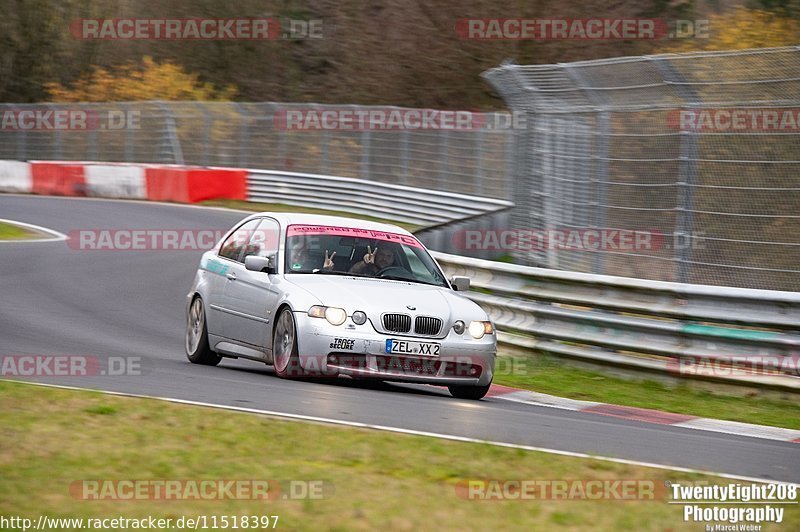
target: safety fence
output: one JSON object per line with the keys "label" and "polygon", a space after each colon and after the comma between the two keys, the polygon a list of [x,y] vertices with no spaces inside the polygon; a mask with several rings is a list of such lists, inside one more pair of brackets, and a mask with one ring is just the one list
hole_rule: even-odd
{"label": "safety fence", "polygon": [[[276,171],[340,176],[498,199],[511,199],[510,172],[514,156],[514,137],[508,113],[477,113],[389,107],[261,102],[254,103],[141,101],[133,102],[26,104],[0,104],[0,160],[70,160],[268,169]],[[470,120],[465,126],[454,121],[462,115]]]}
{"label": "safety fence", "polygon": [[664,234],[662,245],[625,249],[609,247],[588,251],[582,246],[509,247],[514,263],[556,269],[675,282],[800,291],[800,66],[800,46],[782,48],[640,56],[546,65],[521,65],[507,63],[484,73],[517,117],[522,116],[527,127],[519,130],[511,199],[516,204],[509,229],[524,231],[570,230],[636,230]]}

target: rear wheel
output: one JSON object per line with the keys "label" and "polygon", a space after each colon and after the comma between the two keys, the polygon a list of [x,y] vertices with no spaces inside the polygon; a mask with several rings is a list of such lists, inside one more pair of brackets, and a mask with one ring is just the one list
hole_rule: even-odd
{"label": "rear wheel", "polygon": [[488,384],[484,386],[448,386],[449,391],[453,397],[461,399],[476,400],[482,399],[489,391],[491,384]]}
{"label": "rear wheel", "polygon": [[294,378],[303,376],[303,371],[300,365],[298,353],[296,330],[295,324],[292,312],[288,308],[283,310],[279,316],[275,326],[273,341],[273,354],[275,371],[277,376],[281,378]]}
{"label": "rear wheel", "polygon": [[191,304],[187,321],[185,341],[185,348],[187,357],[192,363],[204,365],[215,366],[221,361],[221,357],[211,350],[209,344],[203,303],[200,297],[196,297]]}

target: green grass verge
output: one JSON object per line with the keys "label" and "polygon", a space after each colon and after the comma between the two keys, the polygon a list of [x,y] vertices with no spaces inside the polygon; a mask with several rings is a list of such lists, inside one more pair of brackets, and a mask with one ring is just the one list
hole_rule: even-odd
{"label": "green grass verge", "polygon": [[[280,515],[278,528],[300,530],[463,530],[667,530],[683,524],[681,508],[662,499],[651,501],[526,500],[480,501],[457,497],[455,485],[465,479],[494,479],[651,480],[661,487],[665,481],[728,483],[718,478],[470,443],[274,419],[253,415],[87,392],[52,389],[11,382],[0,382],[0,432],[0,514],[36,518],[40,515],[87,518],[164,516]],[[326,499],[261,501],[233,500],[189,501],[183,500],[87,501],[74,498],[68,488],[75,480],[194,479],[325,480],[333,490]],[[798,522],[800,509],[787,506],[785,522]]]}
{"label": "green grass verge", "polygon": [[773,393],[763,397],[756,392],[746,396],[726,394],[720,391],[699,389],[692,385],[684,384],[672,385],[643,378],[621,378],[597,371],[575,367],[544,355],[526,357],[512,356],[499,358],[493,383],[575,399],[654,409],[697,416],[790,428],[800,429],[800,402],[797,395],[789,392],[781,396]]}
{"label": "green grass verge", "polygon": [[231,200],[221,199],[201,202],[200,205],[209,206],[215,206],[257,212],[291,212],[338,216],[362,219],[371,221],[391,224],[396,225],[412,232],[423,227],[418,225],[400,222],[343,211],[309,208],[277,203],[266,203],[250,202],[238,200]]}
{"label": "green grass verge", "polygon": [[0,222],[0,240],[12,240],[32,238],[36,238],[37,234],[33,232],[16,225],[2,222]]}

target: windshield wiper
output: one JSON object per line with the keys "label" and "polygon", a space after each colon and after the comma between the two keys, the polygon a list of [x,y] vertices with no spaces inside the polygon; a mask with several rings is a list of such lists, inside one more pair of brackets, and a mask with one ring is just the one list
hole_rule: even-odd
{"label": "windshield wiper", "polygon": [[367,275],[356,273],[332,270],[316,269],[310,273],[329,275],[349,276],[356,277],[372,277]]}

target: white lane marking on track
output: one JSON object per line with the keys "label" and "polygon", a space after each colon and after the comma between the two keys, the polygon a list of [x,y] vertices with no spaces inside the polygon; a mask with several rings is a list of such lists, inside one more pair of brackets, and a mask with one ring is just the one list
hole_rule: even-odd
{"label": "white lane marking on track", "polygon": [[769,426],[752,424],[707,418],[698,418],[670,425],[680,427],[737,435],[741,435],[764,439],[768,439],[778,441],[794,441],[800,438],[800,430]]}
{"label": "white lane marking on track", "polygon": [[30,243],[55,242],[68,240],[69,236],[54,230],[40,226],[15,220],[5,219],[0,218],[0,222],[7,223],[50,235],[48,238],[30,239],[20,239],[0,240],[0,244],[5,243]]}
{"label": "white lane marking on track", "polygon": [[52,384],[22,381],[11,379],[0,379],[4,381],[47,387],[71,390],[96,392],[116,396],[156,400],[179,404],[214,408],[245,413],[264,415],[288,420],[313,422],[369,429],[469,443],[477,443],[571,457],[597,460],[685,473],[700,474],[748,482],[783,484],[800,486],[796,483],[688,468],[582,453],[495,441],[394,427],[297,414],[286,413],[242,407],[223,405],[173,398],[153,396]]}
{"label": "white lane marking on track", "polygon": [[[668,426],[740,436],[778,441],[794,441],[800,438],[800,430],[791,429],[708,418],[694,417],[693,419],[671,423],[665,423],[664,426]],[[559,409],[577,412],[582,412],[589,407],[606,404],[602,403],[574,400],[527,391],[521,391],[492,396],[492,399],[496,399],[540,407]],[[623,416],[613,416],[622,419],[629,419],[640,420]],[[594,411],[589,414],[596,414]],[[641,421],[648,424],[648,421]]]}
{"label": "white lane marking on track", "polygon": [[512,392],[493,396],[492,398],[508,401],[527,404],[544,407],[554,408],[572,411],[580,411],[583,409],[603,404],[598,402],[576,400],[534,392],[523,390]]}

